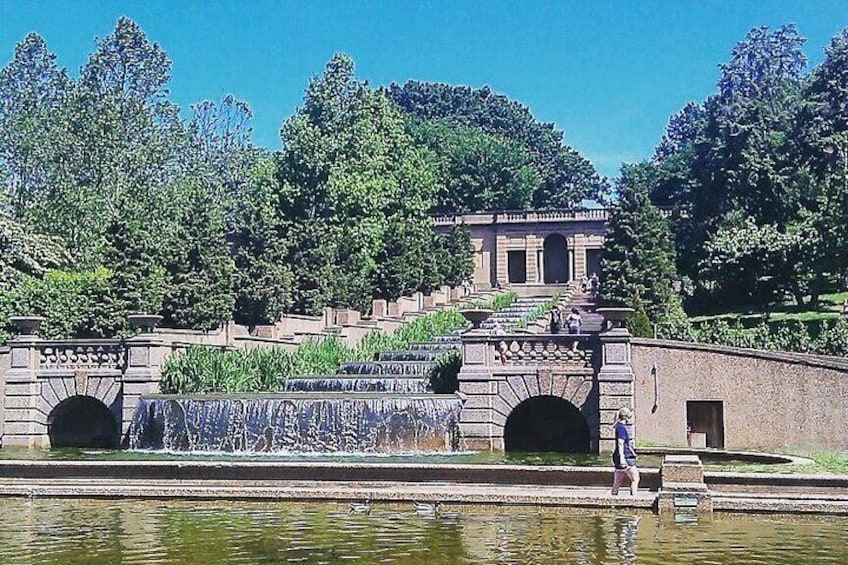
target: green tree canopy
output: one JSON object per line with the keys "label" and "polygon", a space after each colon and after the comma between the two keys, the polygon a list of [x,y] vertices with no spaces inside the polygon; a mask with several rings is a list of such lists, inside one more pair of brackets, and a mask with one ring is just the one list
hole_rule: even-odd
{"label": "green tree canopy", "polygon": [[445,84],[410,81],[402,85],[392,84],[386,90],[389,96],[408,114],[420,120],[450,120],[458,125],[480,128],[485,132],[519,144],[532,158],[534,168],[541,181],[533,195],[532,204],[534,208],[558,208],[578,205],[583,198],[602,199],[607,193],[606,181],[600,177],[590,162],[563,143],[563,132],[554,129],[553,124],[540,122],[533,117],[528,107],[484,87],[479,89]]}

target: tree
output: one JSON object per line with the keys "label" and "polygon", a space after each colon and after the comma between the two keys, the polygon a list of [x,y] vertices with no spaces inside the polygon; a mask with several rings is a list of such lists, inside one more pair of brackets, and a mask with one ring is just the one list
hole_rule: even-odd
{"label": "tree", "polygon": [[16,45],[13,58],[7,66],[0,70],[0,181],[3,185],[17,217],[21,217],[30,199],[47,188],[51,167],[60,148],[57,116],[68,90],[69,81],[65,70],[56,64],[56,55],[50,52],[44,39],[32,32],[23,41]]}
{"label": "tree", "polygon": [[235,301],[234,322],[250,326],[275,323],[290,306],[292,289],[292,274],[286,259],[289,251],[277,213],[279,207],[276,177],[278,173],[273,159],[267,157],[260,160],[253,168],[249,185],[243,192],[239,204],[235,209],[234,226],[229,235],[235,269]]}
{"label": "tree", "polygon": [[638,308],[644,308],[650,319],[655,322],[680,299],[675,292],[673,283],[677,279],[673,241],[670,230],[660,211],[649,201],[649,188],[655,180],[656,171],[650,163],[623,166],[616,186],[619,199],[613,207],[608,222],[602,258],[602,298],[605,303],[624,304]]}
{"label": "tree", "polygon": [[128,206],[147,206],[146,215],[155,218],[162,210],[155,207],[169,199],[162,194],[179,175],[181,159],[188,138],[179,119],[177,107],[167,101],[167,82],[170,77],[170,61],[158,45],[150,43],[137,24],[126,18],[120,18],[112,34],[100,41],[81,71],[80,79],[73,84],[58,114],[62,135],[57,141],[62,146],[61,163],[52,169],[48,187],[25,213],[30,224],[49,226],[51,232],[64,240],[81,266],[93,266],[99,261],[105,240],[104,228]]}
{"label": "tree", "polygon": [[542,181],[533,195],[533,206],[537,208],[571,207],[580,203],[581,199],[605,197],[607,190],[606,182],[597,173],[591,163],[562,142],[563,133],[554,129],[553,124],[537,122],[527,107],[502,95],[494,93],[487,86],[479,89],[444,84],[410,81],[402,86],[395,84],[389,86],[385,92],[408,114],[422,120],[449,119],[459,125],[480,128],[487,133],[517,142],[532,156],[534,168]]}
{"label": "tree", "polygon": [[848,273],[848,170],[848,28],[836,35],[826,50],[825,60],[813,73],[803,95],[804,104],[797,116],[791,135],[792,147],[790,157],[795,166],[794,180],[799,188],[798,208],[801,225],[807,228],[803,241],[816,244],[807,245],[799,266],[809,280],[813,303],[821,290],[836,280],[843,281]]}
{"label": "tree", "polygon": [[190,182],[178,195],[184,200],[175,202],[175,207],[180,215],[177,224],[177,232],[171,242],[165,266],[167,279],[163,303],[164,324],[170,327],[205,329],[214,329],[231,320],[235,300],[233,289],[235,267],[228,248],[222,208],[204,187]]}
{"label": "tree", "polygon": [[[363,311],[368,309],[378,279],[381,294],[394,295],[407,277],[385,277],[387,272],[403,273],[409,269],[388,264],[392,261],[405,262],[407,253],[415,253],[431,239],[416,237],[426,231],[430,222],[425,213],[431,206],[434,176],[421,151],[413,146],[405,130],[403,118],[395,106],[381,93],[371,91],[365,83],[354,79],[354,64],[348,56],[339,54],[332,58],[321,77],[311,79],[303,105],[284,125],[282,130],[283,148],[280,160],[280,213],[290,251],[288,259],[295,276],[294,308],[299,311],[314,312],[326,305],[355,307]],[[377,273],[378,258],[382,260],[383,274]],[[392,234],[386,248],[388,231]],[[408,225],[399,230],[400,222]]]}
{"label": "tree", "polygon": [[506,209],[526,209],[531,206],[535,193],[541,185],[541,179],[534,166],[531,155],[516,141],[499,135],[487,133],[479,127],[462,126],[445,119],[431,121],[410,119],[410,131],[417,144],[428,147],[434,154],[438,179],[438,191],[433,211],[438,214],[461,214],[483,210]]}
{"label": "tree", "polygon": [[[800,212],[804,185],[798,182],[797,167],[790,158],[791,130],[801,106],[803,75],[806,59],[801,49],[804,41],[791,24],[773,31],[763,27],[753,29],[733,50],[730,61],[722,66],[716,93],[700,104],[689,104],[671,120],[663,139],[655,152],[654,163],[658,171],[651,194],[656,203],[671,207],[680,271],[697,282],[705,266],[712,263],[721,242],[748,217],[758,229],[771,229],[784,235],[808,230],[808,219]],[[802,286],[790,264],[774,264],[770,275],[776,288],[798,289]],[[718,304],[713,293],[735,282],[710,279],[709,285],[698,285],[696,293],[705,303]],[[738,280],[761,279],[761,272],[739,274]],[[768,248],[753,253],[778,258]],[[712,275],[730,276],[729,271],[710,269]],[[779,254],[788,260],[797,253]],[[756,266],[743,260],[740,265]],[[752,238],[765,244],[765,239]],[[806,290],[797,290],[797,297]]]}

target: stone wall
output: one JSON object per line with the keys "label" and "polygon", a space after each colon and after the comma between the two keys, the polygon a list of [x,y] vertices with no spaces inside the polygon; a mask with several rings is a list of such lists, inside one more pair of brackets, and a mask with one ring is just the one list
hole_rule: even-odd
{"label": "stone wall", "polygon": [[[571,336],[564,334],[539,336],[533,335],[493,335],[485,330],[473,330],[463,335],[463,365],[458,377],[460,394],[463,398],[463,407],[460,416],[460,431],[465,449],[504,451],[504,435],[507,418],[519,404],[533,397],[550,396],[564,399],[582,412],[590,429],[592,449],[598,448],[597,396],[594,392],[593,377],[593,350],[588,336]],[[572,348],[575,338],[582,344],[578,351]]]}
{"label": "stone wall", "polygon": [[687,401],[717,401],[723,404],[724,447],[728,449],[802,450],[825,449],[848,450],[848,360],[811,355],[771,352],[712,345],[645,339],[632,339],[632,363],[635,380],[636,433],[639,441],[674,446],[686,446],[690,439],[687,435]]}
{"label": "stone wall", "polygon": [[[10,368],[11,360],[10,350],[8,346],[0,347],[0,375],[5,375]],[[3,382],[0,382],[0,440],[2,440],[4,430],[5,414],[5,394]]]}

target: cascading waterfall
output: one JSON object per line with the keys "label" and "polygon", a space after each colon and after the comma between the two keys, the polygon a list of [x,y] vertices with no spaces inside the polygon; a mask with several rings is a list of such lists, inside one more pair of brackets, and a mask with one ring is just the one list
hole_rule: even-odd
{"label": "cascading waterfall", "polygon": [[222,396],[152,396],[141,399],[130,431],[130,448],[137,449],[188,451],[259,452],[308,452],[400,453],[452,451],[458,448],[458,420],[461,402],[455,395],[411,394],[378,396],[323,392],[319,394],[300,393],[259,395],[234,398]]}
{"label": "cascading waterfall", "polygon": [[[407,350],[382,352],[375,361],[344,363],[336,375],[289,378],[285,392],[275,394],[183,396],[153,395],[140,399],[129,433],[129,446],[135,449],[206,452],[211,451],[236,452],[319,453],[397,453],[457,451],[460,443],[458,421],[462,402],[457,395],[436,395],[429,391],[428,372],[440,355],[460,347],[462,341],[455,335],[437,336],[428,342],[411,344]],[[517,322],[536,302],[529,300],[522,306],[512,307],[493,316],[506,326]]]}

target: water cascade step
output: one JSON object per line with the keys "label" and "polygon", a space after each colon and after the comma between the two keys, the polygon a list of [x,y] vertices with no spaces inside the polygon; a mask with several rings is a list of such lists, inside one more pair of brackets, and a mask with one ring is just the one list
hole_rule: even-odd
{"label": "water cascade step", "polygon": [[[458,422],[462,403],[458,395],[438,395],[429,391],[429,372],[440,356],[462,346],[458,333],[436,336],[428,342],[411,344],[406,350],[380,352],[376,360],[343,363],[335,375],[305,376],[289,379],[285,392],[276,394],[180,396],[154,395],[141,398],[130,431],[130,448],[140,449],[200,452],[348,453],[403,453],[455,451],[460,448]],[[519,298],[515,303],[493,314],[482,326],[490,329],[499,324],[508,331],[541,306],[549,303],[550,298]]]}

